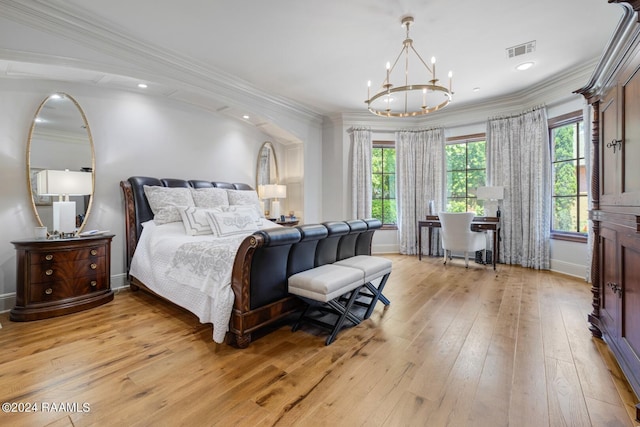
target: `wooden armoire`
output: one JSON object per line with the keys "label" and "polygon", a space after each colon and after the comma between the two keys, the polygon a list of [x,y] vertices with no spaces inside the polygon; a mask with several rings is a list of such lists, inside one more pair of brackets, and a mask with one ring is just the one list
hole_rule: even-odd
{"label": "wooden armoire", "polygon": [[[592,204],[589,216],[592,221],[594,236],[591,274],[593,299],[593,311],[588,317],[592,334],[606,341],[635,392],[636,396],[640,397],[640,25],[639,20],[640,0],[633,1],[609,0],[613,7],[623,7],[624,15],[589,84],[576,92],[582,94],[592,107],[592,180],[591,184]],[[636,417],[640,422],[640,403],[636,407]]]}

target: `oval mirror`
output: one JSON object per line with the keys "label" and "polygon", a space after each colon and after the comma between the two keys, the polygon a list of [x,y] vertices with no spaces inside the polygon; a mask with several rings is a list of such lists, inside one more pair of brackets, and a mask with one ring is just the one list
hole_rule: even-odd
{"label": "oval mirror", "polygon": [[256,189],[259,189],[261,185],[274,184],[279,184],[279,179],[278,168],[275,150],[271,142],[267,141],[261,147],[258,155],[256,175]]}
{"label": "oval mirror", "polygon": [[[94,148],[89,126],[84,113],[76,100],[68,94],[56,93],[46,98],[37,109],[29,134],[27,144],[27,179],[33,208],[38,224],[46,227],[50,234],[55,231],[69,233],[69,227],[78,232],[82,231],[89,215],[93,198],[95,166]],[[57,203],[62,201],[71,202],[64,205]],[[54,222],[54,210],[56,218]]]}
{"label": "oval mirror", "polygon": [[273,144],[268,141],[262,144],[258,154],[256,174],[256,189],[265,206],[265,211],[270,211],[270,199],[264,199],[263,189],[265,185],[274,184],[279,184],[279,177],[277,160],[275,150]]}

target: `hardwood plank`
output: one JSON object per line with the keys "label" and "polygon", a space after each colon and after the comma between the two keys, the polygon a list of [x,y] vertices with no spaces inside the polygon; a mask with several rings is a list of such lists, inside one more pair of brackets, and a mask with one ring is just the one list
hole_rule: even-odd
{"label": "hardwood plank", "polygon": [[606,425],[635,426],[632,410],[637,401],[604,343],[591,337],[585,320],[590,308],[590,284],[550,272],[500,265],[497,274],[490,268],[472,263],[466,270],[459,259],[444,266],[441,258],[389,255],[395,264],[384,294],[393,301],[388,308],[379,303],[370,319],[340,332],[334,344],[325,347],[326,331],[307,325],[293,334],[290,317],[259,334],[247,350],[213,342],[211,325],[201,325],[191,313],[144,293],[119,292],[113,302],[88,311],[35,322],[9,322],[7,313],[0,314],[0,399],[4,402],[89,402],[91,412],[0,413],[0,423],[13,426],[168,425],[311,425],[434,426],[489,425],[493,426]]}

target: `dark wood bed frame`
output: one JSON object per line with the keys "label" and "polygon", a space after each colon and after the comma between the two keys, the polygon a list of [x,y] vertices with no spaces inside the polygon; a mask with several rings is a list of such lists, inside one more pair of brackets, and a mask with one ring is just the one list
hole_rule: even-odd
{"label": "dark wood bed frame", "polygon": [[[241,348],[245,348],[251,343],[251,334],[258,329],[270,324],[298,310],[301,306],[300,300],[292,296],[285,296],[277,300],[258,307],[251,308],[251,274],[253,257],[257,249],[265,246],[265,238],[257,233],[245,238],[237,252],[232,272],[231,286],[235,297],[226,342]],[[211,187],[248,190],[253,188],[246,184],[235,184],[195,180],[190,181],[170,179],[162,179],[143,177],[133,177],[128,180],[121,181],[120,185],[124,194],[125,216],[127,276],[132,290],[142,289],[156,296],[162,297],[152,291],[142,282],[129,274],[129,267],[140,236],[141,224],[153,218],[149,216],[150,210],[148,206],[136,206],[136,199],[139,204],[147,203],[143,191],[140,195],[142,188],[140,179],[149,181],[149,185],[182,186],[186,183],[193,188]]]}

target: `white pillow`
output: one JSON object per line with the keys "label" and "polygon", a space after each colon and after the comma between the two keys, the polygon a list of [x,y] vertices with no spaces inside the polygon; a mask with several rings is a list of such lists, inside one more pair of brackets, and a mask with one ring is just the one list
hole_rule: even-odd
{"label": "white pillow", "polygon": [[177,222],[182,220],[178,207],[190,207],[195,205],[189,188],[181,187],[172,187],[150,186],[144,185],[143,188],[151,209],[154,214],[154,220],[158,225],[171,222]]}
{"label": "white pillow", "polygon": [[210,212],[215,209],[192,207],[186,207],[184,208],[180,208],[179,210],[185,230],[186,234],[191,235],[203,235],[212,234],[213,232],[209,224],[207,217],[207,212]]}
{"label": "white pillow", "polygon": [[206,213],[209,224],[213,232],[213,234],[219,237],[223,237],[240,234],[249,234],[258,230],[256,223],[250,214],[234,211],[226,211],[211,210]]}
{"label": "white pillow", "polygon": [[254,206],[257,212],[260,217],[264,217],[264,213],[263,213],[260,205],[260,201],[257,192],[254,190],[234,190],[226,189],[229,201],[229,205],[245,205]]}
{"label": "white pillow", "polygon": [[257,226],[262,226],[262,219],[258,212],[253,205],[231,205],[226,207],[221,207],[219,210],[226,212],[235,212],[243,214],[250,215],[252,219],[253,219]]}
{"label": "white pillow", "polygon": [[224,206],[229,206],[229,202],[226,189],[217,188],[201,188],[195,189],[191,188],[191,193],[196,207],[213,208]]}

